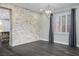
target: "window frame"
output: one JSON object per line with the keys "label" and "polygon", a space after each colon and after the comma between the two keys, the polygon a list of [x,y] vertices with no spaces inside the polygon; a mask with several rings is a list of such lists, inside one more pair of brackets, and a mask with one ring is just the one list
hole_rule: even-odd
{"label": "window frame", "polygon": [[[67,29],[68,27],[67,26],[69,25],[67,24],[68,20],[67,19],[68,19],[67,17],[68,17],[68,15],[71,15],[71,12],[70,11],[67,11],[67,12],[61,12],[61,13],[57,13],[54,15],[54,20],[57,20],[58,19],[59,20],[59,33],[64,33],[62,32],[62,16],[65,15],[65,17],[66,19],[65,19],[65,34],[66,32],[70,31]],[[54,32],[56,32],[56,30],[54,29]],[[57,25],[54,23],[55,26]],[[55,21],[56,22],[56,21]],[[56,27],[55,28],[56,28]],[[57,32],[58,32],[58,31]]]}

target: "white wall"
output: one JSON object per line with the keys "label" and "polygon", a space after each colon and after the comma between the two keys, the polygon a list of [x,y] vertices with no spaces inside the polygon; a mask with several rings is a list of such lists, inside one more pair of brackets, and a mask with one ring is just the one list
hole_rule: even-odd
{"label": "white wall", "polygon": [[49,34],[49,21],[50,21],[48,16],[44,14],[41,14],[39,24],[40,25],[39,28],[40,33],[39,31],[40,40],[44,40],[48,41],[49,36],[48,38]]}
{"label": "white wall", "polygon": [[77,41],[77,45],[79,48],[79,7],[77,7],[76,12],[76,34],[77,36],[76,35]]}
{"label": "white wall", "polygon": [[69,33],[58,33],[54,32],[54,42],[64,44],[68,45],[69,41],[68,43],[69,39]]}

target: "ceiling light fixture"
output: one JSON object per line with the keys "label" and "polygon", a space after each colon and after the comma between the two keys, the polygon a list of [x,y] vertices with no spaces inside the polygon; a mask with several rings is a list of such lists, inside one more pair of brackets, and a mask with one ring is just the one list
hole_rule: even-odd
{"label": "ceiling light fixture", "polygon": [[47,8],[44,9],[40,9],[40,11],[46,13],[47,14],[51,14],[52,12],[52,11],[49,4],[48,3]]}
{"label": "ceiling light fixture", "polygon": [[40,9],[40,11],[43,11],[43,9]]}
{"label": "ceiling light fixture", "polygon": [[47,14],[50,14],[51,12],[51,10],[45,10],[46,15]]}

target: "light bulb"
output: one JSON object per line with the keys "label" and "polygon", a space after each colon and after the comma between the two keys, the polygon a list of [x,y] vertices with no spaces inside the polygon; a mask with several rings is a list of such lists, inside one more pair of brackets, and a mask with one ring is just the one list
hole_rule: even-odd
{"label": "light bulb", "polygon": [[40,9],[40,11],[43,11],[43,9]]}
{"label": "light bulb", "polygon": [[50,14],[51,12],[51,10],[46,10],[45,12],[46,14]]}

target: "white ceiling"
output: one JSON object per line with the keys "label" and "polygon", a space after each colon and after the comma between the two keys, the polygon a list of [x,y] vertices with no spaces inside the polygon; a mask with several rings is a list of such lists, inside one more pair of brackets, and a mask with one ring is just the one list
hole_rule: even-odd
{"label": "white ceiling", "polygon": [[[44,9],[48,8],[48,3],[15,3],[14,5],[22,7],[28,9],[38,12],[41,10],[39,9]],[[79,3],[49,3],[49,7],[52,9],[59,9],[71,6],[79,5]]]}

